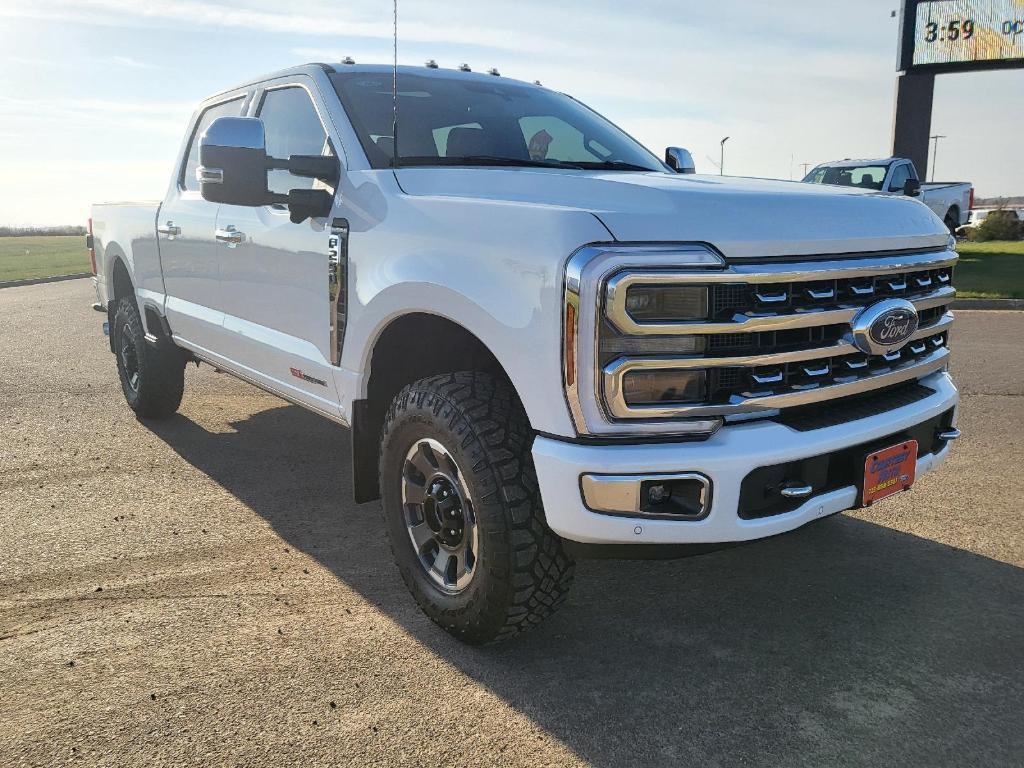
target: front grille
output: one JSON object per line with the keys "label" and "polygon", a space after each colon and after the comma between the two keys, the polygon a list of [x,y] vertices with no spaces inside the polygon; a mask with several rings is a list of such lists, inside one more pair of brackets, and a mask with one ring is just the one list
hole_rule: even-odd
{"label": "front grille", "polygon": [[[778,411],[858,395],[911,382],[945,367],[952,316],[948,309],[955,295],[952,285],[956,253],[947,251],[886,257],[871,256],[819,262],[734,264],[722,271],[629,270],[625,281],[620,271],[609,285],[603,309],[606,318],[599,327],[597,358],[600,369],[598,384],[610,420],[703,418]],[[615,295],[616,285],[706,285],[710,312],[704,321],[640,322],[624,314],[622,298]],[[880,301],[897,297],[913,303],[918,315],[918,330],[903,347],[887,355],[866,355],[852,342],[851,325],[862,310]],[[627,405],[622,396],[624,376],[634,370],[707,370],[706,401]]]}
{"label": "front grille", "polygon": [[869,356],[862,353],[847,354],[833,357],[822,357],[770,366],[713,369],[708,401],[727,403],[734,396],[755,397],[759,391],[774,394],[812,389],[838,383],[850,382],[887,373],[914,365],[946,345],[947,333],[940,333],[918,339],[888,355]]}
{"label": "front grille", "polygon": [[953,285],[953,267],[943,267],[939,269],[928,269],[882,275],[872,275],[831,280],[809,280],[804,282],[727,285],[715,285],[711,293],[711,318],[724,321],[739,312],[779,312],[785,310],[816,309],[827,306],[861,305],[884,299],[902,299],[927,293],[940,286]]}

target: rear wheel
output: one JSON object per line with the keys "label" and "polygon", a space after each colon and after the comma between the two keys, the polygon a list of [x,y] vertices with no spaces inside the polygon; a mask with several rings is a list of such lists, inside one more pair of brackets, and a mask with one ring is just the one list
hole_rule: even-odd
{"label": "rear wheel", "polygon": [[957,230],[960,226],[960,210],[953,206],[947,213],[944,219],[944,221],[951,234],[955,235]]}
{"label": "rear wheel", "polygon": [[133,297],[125,296],[118,300],[112,329],[113,343],[122,390],[129,405],[139,417],[156,419],[168,417],[177,411],[183,395],[185,358],[180,349],[166,339],[147,341],[138,309]]}
{"label": "rear wheel", "polygon": [[464,372],[426,378],[403,389],[392,403],[384,428],[380,465],[382,500],[391,546],[404,581],[425,613],[443,628],[466,643],[483,643],[511,636],[540,622],[564,601],[573,578],[574,565],[557,536],[545,524],[531,454],[532,433],[524,413],[510,389],[487,374]]}

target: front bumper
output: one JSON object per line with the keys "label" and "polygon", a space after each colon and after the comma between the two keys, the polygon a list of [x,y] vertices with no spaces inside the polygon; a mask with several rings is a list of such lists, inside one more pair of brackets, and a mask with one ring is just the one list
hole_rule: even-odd
{"label": "front bumper", "polygon": [[[726,426],[704,442],[614,445],[586,445],[538,436],[532,450],[548,525],[563,538],[587,544],[674,544],[742,542],[788,532],[814,520],[856,506],[859,490],[852,485],[813,496],[793,511],[759,519],[743,519],[738,515],[741,482],[756,468],[818,456],[892,435],[943,414],[958,404],[958,393],[947,373],[941,371],[920,381],[935,391],[935,395],[881,414],[803,433],[769,420]],[[580,476],[590,473],[619,474],[673,474],[687,472],[700,473],[711,480],[711,507],[707,516],[699,520],[668,520],[614,516],[593,512],[585,506],[581,493]],[[938,467],[948,455],[949,443],[941,451],[918,458],[917,476]]]}

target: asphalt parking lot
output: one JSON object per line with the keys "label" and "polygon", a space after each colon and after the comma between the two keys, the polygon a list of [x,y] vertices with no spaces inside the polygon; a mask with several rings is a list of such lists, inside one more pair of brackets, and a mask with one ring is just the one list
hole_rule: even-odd
{"label": "asphalt parking lot", "polygon": [[208,368],[189,368],[182,413],[157,427],[139,424],[124,403],[86,280],[0,290],[0,765],[395,765],[450,766],[1021,765],[1024,761],[1024,348],[1024,312],[962,312],[954,335],[956,375],[963,392],[962,437],[941,473],[924,477],[913,491],[865,512],[842,515],[768,542],[677,562],[581,562],[571,599],[543,628],[512,642],[482,649],[465,648],[434,627],[416,608],[391,561],[377,506],[351,503],[347,433],[336,426]]}

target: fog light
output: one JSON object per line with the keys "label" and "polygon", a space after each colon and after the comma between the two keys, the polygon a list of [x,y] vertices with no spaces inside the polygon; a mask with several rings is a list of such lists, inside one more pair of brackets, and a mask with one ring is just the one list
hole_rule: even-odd
{"label": "fog light", "polygon": [[640,512],[686,518],[700,518],[706,513],[709,499],[707,481],[702,477],[683,477],[675,479],[659,480],[642,482],[640,494]]}
{"label": "fog light", "polygon": [[623,376],[623,397],[628,406],[637,406],[670,403],[692,403],[703,402],[706,398],[706,371],[702,369],[696,370],[632,370]]}
{"label": "fog light", "polygon": [[583,474],[580,479],[583,500],[588,509],[598,513],[631,517],[642,517],[694,521],[704,519],[710,512],[712,491],[710,479],[699,473],[683,472],[669,475],[623,475]]}
{"label": "fog light", "polygon": [[655,505],[660,504],[670,498],[671,494],[670,489],[663,484],[659,483],[650,485],[647,489],[647,493],[648,503]]}
{"label": "fog light", "polygon": [[625,306],[627,312],[636,322],[667,322],[706,319],[708,315],[708,291],[706,286],[671,286],[637,285],[629,288],[626,295]]}

